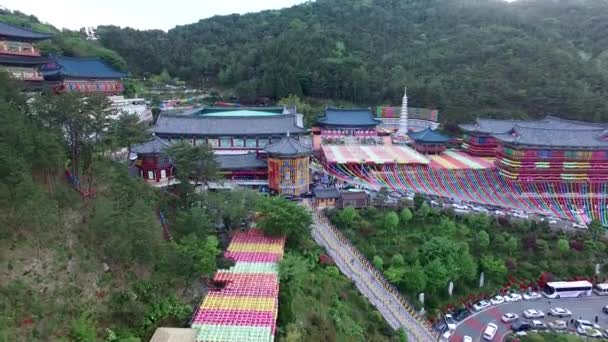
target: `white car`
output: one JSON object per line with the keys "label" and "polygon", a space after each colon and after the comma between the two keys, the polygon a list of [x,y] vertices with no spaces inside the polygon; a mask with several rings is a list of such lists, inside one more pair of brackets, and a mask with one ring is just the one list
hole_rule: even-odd
{"label": "white car", "polygon": [[447,314],[444,316],[444,320],[449,330],[455,330],[456,328],[456,323],[452,315],[451,314]]}
{"label": "white car", "polygon": [[496,324],[492,323],[491,323],[487,325],[483,333],[483,337],[484,339],[489,341],[493,340],[497,332],[498,328]]}
{"label": "white car", "polygon": [[523,299],[526,300],[536,300],[541,298],[542,297],[539,293],[535,292],[526,292],[525,294],[524,292]]}
{"label": "white car", "polygon": [[532,320],[531,322],[532,330],[545,330],[549,328],[547,326],[543,321],[539,320]]}
{"label": "white car", "polygon": [[561,320],[556,320],[552,322],[547,323],[549,324],[548,325],[551,329],[558,330],[564,330],[568,327],[565,321]]}
{"label": "white car", "polygon": [[489,211],[485,208],[480,206],[472,206],[472,208],[473,210],[479,212],[486,213]]}
{"label": "white car", "polygon": [[474,312],[475,311],[480,311],[491,306],[491,303],[485,300],[481,300],[473,305]]}
{"label": "white car", "polygon": [[466,334],[463,338],[463,342],[473,342],[473,341],[472,337],[471,337],[467,335]]}
{"label": "white car", "polygon": [[573,223],[572,226],[572,228],[577,229],[585,229],[589,228],[587,226],[583,224]]}
{"label": "white car", "polygon": [[530,217],[527,214],[518,212],[513,212],[512,211],[511,216],[522,219],[527,219]]}
{"label": "white car", "polygon": [[501,295],[497,295],[490,299],[490,301],[492,305],[496,305],[503,304],[505,301],[504,297],[500,296]]}
{"label": "white car", "polygon": [[497,216],[506,216],[506,213],[503,211],[497,210],[493,212],[495,213],[494,214]]}
{"label": "white car", "polygon": [[522,295],[521,295],[517,293],[511,293],[507,295],[503,297],[504,298],[506,302],[516,302],[522,300]]}
{"label": "white car", "polygon": [[535,309],[526,309],[528,310],[524,310],[523,315],[524,317],[529,319],[538,318],[542,318],[545,316],[543,312],[539,310]]}
{"label": "white car", "polygon": [[557,317],[566,317],[571,316],[571,311],[564,309],[560,307],[554,307],[553,309],[552,307],[548,313],[548,315],[549,315]]}
{"label": "white car", "polygon": [[454,204],[451,205],[456,209],[463,210],[467,210],[470,208],[466,205],[462,205],[454,203]]}
{"label": "white car", "polygon": [[506,313],[501,317],[501,321],[505,323],[509,323],[518,319],[519,317],[517,314],[513,313]]}
{"label": "white car", "polygon": [[603,336],[602,332],[598,329],[594,328],[585,328],[585,329],[584,333],[580,333],[589,337],[596,338],[602,338]]}
{"label": "white car", "polygon": [[591,335],[587,335],[587,330],[598,330],[600,327],[598,325],[591,322],[587,320],[583,320],[579,319],[580,320],[575,320],[575,324],[576,330],[579,334],[590,336]]}

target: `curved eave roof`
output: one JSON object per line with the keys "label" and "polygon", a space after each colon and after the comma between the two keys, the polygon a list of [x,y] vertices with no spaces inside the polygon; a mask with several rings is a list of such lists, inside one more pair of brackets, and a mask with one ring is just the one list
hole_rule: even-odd
{"label": "curved eave roof", "polygon": [[343,127],[374,127],[382,123],[382,121],[374,118],[370,108],[327,108],[324,116],[317,119],[317,124],[322,126]]}
{"label": "curved eave roof", "polygon": [[43,75],[50,78],[55,77],[93,78],[102,79],[120,79],[126,77],[126,73],[116,70],[98,58],[86,58],[59,56],[54,56],[52,59],[55,65],[47,65],[42,68]]}
{"label": "curved eave roof", "polygon": [[50,62],[49,58],[38,56],[29,56],[7,55],[0,55],[0,64],[8,64],[27,65],[31,65],[33,66],[45,64]]}
{"label": "curved eave roof", "polygon": [[533,128],[521,126],[515,126],[512,133],[506,134],[499,134],[493,135],[496,139],[503,142],[517,145],[534,146],[548,148],[559,148],[602,149],[608,148],[608,140],[606,137],[607,133],[603,130],[561,130],[553,129]]}
{"label": "curved eave roof", "polygon": [[8,38],[28,40],[32,41],[49,39],[53,36],[50,34],[38,32],[25,28],[12,25],[2,22],[0,22],[0,36],[8,37]]}
{"label": "curved eave roof", "polygon": [[300,134],[306,131],[295,124],[295,115],[290,114],[271,116],[233,117],[189,115],[171,115],[161,114],[158,119],[153,131],[158,135],[199,136],[254,136],[283,135],[289,133]]}
{"label": "curved eave roof", "polygon": [[292,138],[293,137],[286,136],[278,142],[270,145],[265,148],[265,150],[269,155],[280,156],[292,157],[309,155],[313,152],[311,148]]}
{"label": "curved eave roof", "polygon": [[408,135],[413,140],[418,143],[446,143],[451,140],[451,138],[438,132],[432,130],[428,128],[424,130],[419,132],[409,132]]}

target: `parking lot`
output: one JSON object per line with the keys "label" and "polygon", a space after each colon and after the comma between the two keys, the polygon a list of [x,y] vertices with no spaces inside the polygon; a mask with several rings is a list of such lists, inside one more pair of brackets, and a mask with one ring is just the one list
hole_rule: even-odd
{"label": "parking lot", "polygon": [[481,335],[486,326],[490,323],[494,323],[498,325],[498,331],[493,341],[503,341],[511,330],[511,323],[502,323],[501,319],[502,315],[509,312],[517,314],[521,317],[524,310],[529,309],[538,309],[545,313],[544,323],[548,323],[556,318],[547,315],[551,308],[556,307],[560,307],[571,311],[573,316],[562,319],[568,322],[568,330],[573,331],[574,327],[570,322],[571,319],[584,319],[594,322],[597,315],[599,319],[598,322],[602,329],[608,328],[608,314],[602,313],[602,307],[608,305],[608,297],[591,296],[591,297],[560,299],[551,299],[550,304],[548,299],[543,297],[537,300],[527,301],[523,300],[516,302],[510,302],[490,307],[480,312],[474,312],[462,322],[458,322],[456,329],[450,338],[450,342],[463,342],[464,336],[468,336],[472,337],[473,341],[484,341]]}

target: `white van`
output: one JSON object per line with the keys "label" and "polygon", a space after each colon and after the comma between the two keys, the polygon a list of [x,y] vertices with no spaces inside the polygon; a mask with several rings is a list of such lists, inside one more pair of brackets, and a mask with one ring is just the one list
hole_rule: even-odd
{"label": "white van", "polygon": [[601,283],[595,285],[593,291],[596,295],[601,296],[608,296],[608,283]]}

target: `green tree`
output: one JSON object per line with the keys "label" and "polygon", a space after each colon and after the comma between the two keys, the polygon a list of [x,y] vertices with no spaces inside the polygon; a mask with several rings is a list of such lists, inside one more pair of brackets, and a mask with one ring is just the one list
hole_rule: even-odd
{"label": "green tree", "polygon": [[205,238],[200,238],[194,234],[190,234],[179,240],[177,248],[184,262],[188,262],[191,264],[191,268],[188,273],[189,274],[195,277],[202,276],[210,276],[217,270],[216,262],[216,258],[220,251],[218,247],[219,244],[216,236],[210,235]]}
{"label": "green tree", "polygon": [[490,239],[489,234],[484,230],[482,230],[478,232],[477,237],[477,243],[481,250],[486,250],[488,247],[490,243]]}
{"label": "green tree", "polygon": [[118,146],[125,147],[130,151],[132,145],[142,142],[149,138],[149,134],[147,131],[148,127],[146,123],[140,122],[138,114],[121,113],[117,120],[113,123],[111,134]]}
{"label": "green tree", "polygon": [[518,250],[519,248],[519,244],[517,238],[513,237],[515,236],[510,236],[506,241],[506,246],[507,252],[509,256],[513,256]]}
{"label": "green tree", "polygon": [[425,273],[424,269],[418,261],[415,264],[405,267],[405,271],[401,283],[405,288],[414,293],[422,292],[426,287],[427,281],[427,277]]}
{"label": "green tree", "polygon": [[423,202],[417,210],[416,212],[418,216],[424,219],[425,218],[429,216],[432,212],[432,210],[426,201],[424,202]]}
{"label": "green tree", "polygon": [[94,342],[99,340],[97,334],[97,324],[90,313],[83,313],[71,323],[70,336],[74,341],[81,342]]}
{"label": "green tree", "polygon": [[194,191],[190,183],[191,179],[196,184],[207,185],[218,178],[217,172],[219,167],[214,155],[213,151],[209,145],[201,145],[193,146],[185,142],[180,142],[169,147],[166,151],[173,161],[176,171],[176,176],[180,181],[182,197],[188,197]]}
{"label": "green tree", "polygon": [[426,276],[427,282],[426,288],[431,292],[435,292],[447,285],[450,280],[450,273],[447,268],[442,262],[439,258],[433,260],[424,266],[424,272]]}
{"label": "green tree", "polygon": [[394,212],[392,211],[388,211],[384,216],[384,228],[389,232],[395,232],[399,225],[399,216]]}
{"label": "green tree", "polygon": [[341,223],[347,228],[352,228],[353,225],[355,221],[359,219],[359,215],[356,210],[352,207],[347,207],[343,209],[338,213],[338,218]]}
{"label": "green tree", "polygon": [[286,236],[288,245],[295,248],[301,240],[310,234],[310,226],[313,222],[309,212],[303,207],[279,197],[270,197],[262,199],[258,203],[257,208],[260,214],[260,218],[257,222],[258,227],[262,229],[267,234],[271,236]]}
{"label": "green tree", "polygon": [[487,256],[481,257],[481,265],[487,276],[498,284],[504,281],[507,274],[507,269],[505,264],[503,260],[497,257]]}
{"label": "green tree", "polygon": [[568,240],[562,238],[557,241],[557,247],[560,253],[560,254],[564,255],[565,254],[570,250],[570,246]]}
{"label": "green tree", "polygon": [[597,241],[598,239],[606,234],[606,230],[598,220],[593,220],[589,225],[589,231],[594,241]]}
{"label": "green tree", "polygon": [[376,255],[374,255],[372,262],[375,268],[381,271],[382,270],[384,266],[384,262],[382,258],[380,256]]}
{"label": "green tree", "polygon": [[413,216],[413,215],[410,209],[408,208],[403,208],[400,213],[399,217],[401,222],[403,223],[407,223],[412,220]]}
{"label": "green tree", "polygon": [[416,193],[414,196],[414,209],[418,212],[423,204],[424,203],[426,202],[425,197],[420,194]]}

